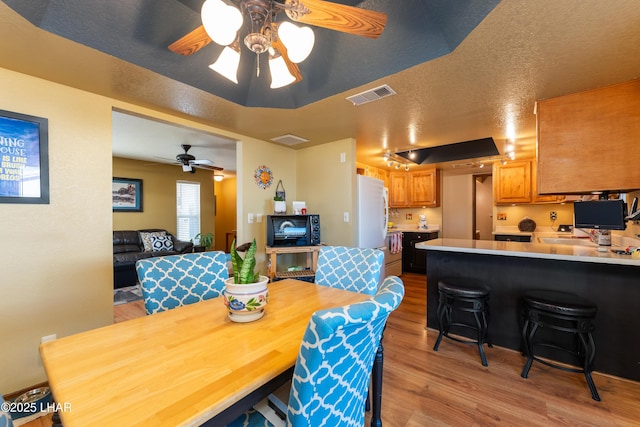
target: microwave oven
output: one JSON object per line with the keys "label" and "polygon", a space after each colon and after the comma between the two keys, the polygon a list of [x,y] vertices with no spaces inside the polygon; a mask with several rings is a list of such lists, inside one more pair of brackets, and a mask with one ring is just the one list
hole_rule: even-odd
{"label": "microwave oven", "polygon": [[320,244],[320,219],[318,214],[307,214],[305,215],[268,215],[266,218],[267,242],[267,246],[272,247],[295,246],[312,246]]}

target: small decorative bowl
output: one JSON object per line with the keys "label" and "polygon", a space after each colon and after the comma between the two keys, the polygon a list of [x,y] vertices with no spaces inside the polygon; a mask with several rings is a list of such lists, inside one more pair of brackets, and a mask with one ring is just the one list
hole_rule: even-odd
{"label": "small decorative bowl", "polygon": [[268,302],[268,286],[269,278],[266,276],[260,276],[260,281],[252,284],[234,284],[233,276],[225,281],[225,289],[223,293],[224,303],[228,309],[228,315],[230,319],[235,322],[245,323],[257,320],[263,317],[265,308]]}

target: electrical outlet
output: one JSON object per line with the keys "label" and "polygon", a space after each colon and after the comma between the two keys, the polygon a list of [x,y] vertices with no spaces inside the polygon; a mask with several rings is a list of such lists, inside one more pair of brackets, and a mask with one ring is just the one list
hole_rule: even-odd
{"label": "electrical outlet", "polygon": [[550,211],[549,216],[551,221],[555,221],[557,218],[557,212],[555,211]]}

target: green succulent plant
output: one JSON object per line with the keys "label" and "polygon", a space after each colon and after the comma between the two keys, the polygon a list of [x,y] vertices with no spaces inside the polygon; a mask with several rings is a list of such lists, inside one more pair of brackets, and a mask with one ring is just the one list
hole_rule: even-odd
{"label": "green succulent plant", "polygon": [[230,252],[234,276],[234,284],[247,284],[259,282],[259,272],[254,272],[256,264],[255,253],[256,255],[257,247],[255,237],[246,251],[244,259],[239,253],[236,247],[236,240],[234,239],[231,246]]}

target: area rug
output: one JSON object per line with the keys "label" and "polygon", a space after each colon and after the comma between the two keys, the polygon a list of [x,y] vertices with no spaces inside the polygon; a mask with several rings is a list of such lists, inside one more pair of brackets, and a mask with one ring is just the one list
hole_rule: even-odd
{"label": "area rug", "polygon": [[142,298],[142,293],[141,288],[139,284],[128,287],[119,288],[114,290],[114,305],[119,305],[143,299]]}

